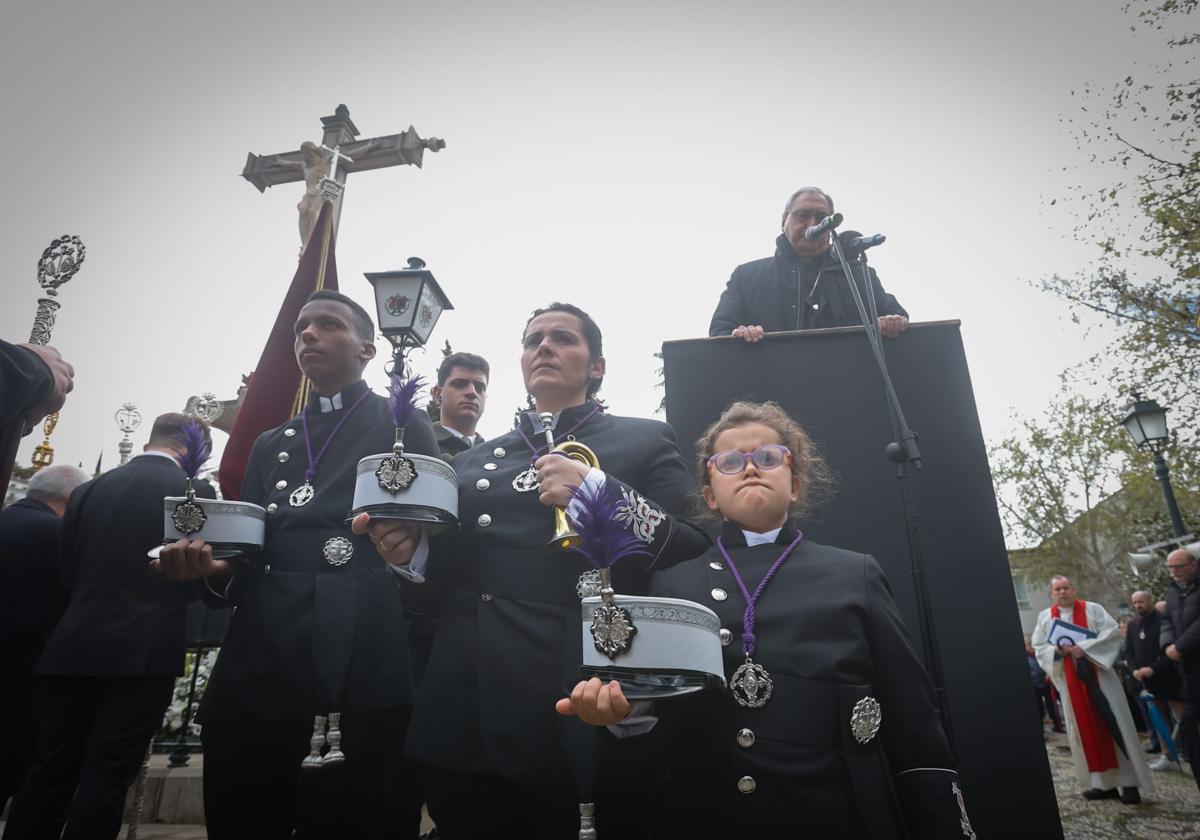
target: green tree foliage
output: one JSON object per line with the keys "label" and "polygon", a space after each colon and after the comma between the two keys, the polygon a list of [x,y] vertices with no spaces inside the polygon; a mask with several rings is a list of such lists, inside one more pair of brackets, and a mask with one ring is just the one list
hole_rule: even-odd
{"label": "green tree foliage", "polygon": [[[1002,517],[1011,547],[1030,546],[1009,553],[1014,571],[1025,574],[1034,589],[1056,574],[1065,574],[1074,581],[1082,596],[1116,609],[1135,588],[1154,588],[1154,575],[1138,578],[1131,569],[1128,553],[1138,547],[1160,542],[1172,535],[1159,482],[1155,478],[1148,453],[1137,451],[1123,428],[1115,424],[1109,404],[1069,392],[1053,404],[1043,418],[1023,420],[1018,431],[991,449],[991,463]],[[1200,512],[1199,476],[1191,460],[1180,460],[1171,474],[1186,525],[1197,527],[1188,517],[1189,512]]]}
{"label": "green tree foliage", "polygon": [[1111,179],[1103,187],[1073,191],[1083,213],[1074,235],[1098,248],[1094,264],[1073,277],[1055,276],[1042,281],[1042,287],[1068,301],[1077,317],[1115,328],[1115,339],[1071,374],[1082,383],[1105,386],[1124,397],[1137,389],[1172,407],[1171,421],[1189,448],[1200,441],[1200,332],[1197,299],[1200,288],[1200,85],[1194,61],[1200,38],[1193,30],[1198,0],[1144,0],[1126,5],[1136,35],[1161,41],[1167,61],[1106,86],[1089,86],[1080,92],[1082,118],[1070,121],[1079,145],[1089,154],[1088,172],[1107,172]]}

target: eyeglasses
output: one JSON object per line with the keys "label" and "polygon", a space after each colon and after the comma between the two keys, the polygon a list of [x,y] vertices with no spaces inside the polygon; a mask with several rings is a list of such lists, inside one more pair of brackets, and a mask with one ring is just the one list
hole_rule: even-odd
{"label": "eyeglasses", "polygon": [[796,222],[801,223],[807,220],[819,221],[829,215],[826,211],[820,210],[798,209],[789,211],[788,215]]}
{"label": "eyeglasses", "polygon": [[774,469],[784,463],[790,456],[790,450],[785,446],[778,444],[765,444],[750,452],[731,450],[714,454],[706,462],[724,475],[739,475],[752,460],[756,467],[762,470]]}
{"label": "eyeglasses", "polygon": [[1197,561],[1193,560],[1188,560],[1181,563],[1168,563],[1166,567],[1170,570],[1175,570],[1185,568],[1191,565]]}

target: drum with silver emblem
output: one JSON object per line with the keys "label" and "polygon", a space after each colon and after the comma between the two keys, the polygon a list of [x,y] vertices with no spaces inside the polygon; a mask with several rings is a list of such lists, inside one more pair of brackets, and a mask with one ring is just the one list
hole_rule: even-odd
{"label": "drum with silver emblem", "polygon": [[384,460],[392,457],[392,453],[380,453],[362,459],[358,462],[352,508],[346,522],[363,513],[368,513],[372,518],[400,520],[425,524],[432,535],[458,524],[458,478],[452,467],[441,459],[414,453],[405,453],[404,457],[415,464],[415,476],[407,486],[393,491],[384,488],[376,473]]}
{"label": "drum with silver emblem", "polygon": [[[189,501],[185,497],[164,497],[164,545],[182,539],[203,540],[212,546],[214,558],[221,559],[256,552],[264,546],[266,511],[261,506],[245,502],[219,500],[196,497],[190,501],[190,505],[199,507],[203,514],[189,518],[178,515],[177,508]],[[161,547],[150,550],[150,556],[157,557]]]}
{"label": "drum with silver emblem", "polygon": [[638,629],[636,643],[611,658],[597,649],[591,630],[597,611],[604,601],[598,595],[582,599],[582,636],[583,658],[580,674],[583,679],[598,677],[605,680],[618,679],[627,698],[631,700],[659,699],[690,694],[709,688],[721,688],[725,685],[718,616],[708,608],[694,602],[678,599],[619,595],[616,599],[621,608],[629,611],[632,622]]}

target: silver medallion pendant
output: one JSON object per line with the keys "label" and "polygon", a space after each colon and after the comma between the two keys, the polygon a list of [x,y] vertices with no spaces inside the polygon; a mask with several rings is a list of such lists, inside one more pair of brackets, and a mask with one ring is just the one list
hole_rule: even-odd
{"label": "silver medallion pendant", "polygon": [[301,507],[309,503],[315,495],[315,489],[307,479],[303,484],[296,488],[289,496],[289,504],[294,507]]}
{"label": "silver medallion pendant", "polygon": [[189,498],[185,501],[181,502],[176,505],[172,514],[172,523],[177,530],[187,536],[200,531],[207,520],[207,515],[201,506]]}
{"label": "silver medallion pendant", "polygon": [[350,560],[354,553],[353,543],[349,539],[342,537],[332,537],[327,540],[323,548],[323,555],[330,566],[338,567],[343,566]]}
{"label": "silver medallion pendant", "polygon": [[600,571],[595,569],[591,569],[583,572],[579,577],[576,586],[576,593],[580,599],[600,595],[602,586]]}
{"label": "silver medallion pendant", "polygon": [[394,494],[407,489],[413,482],[418,475],[415,462],[411,459],[402,455],[394,454],[383,459],[375,472],[379,487],[384,491]]}
{"label": "silver medallion pendant", "polygon": [[612,659],[630,648],[633,638],[638,632],[632,621],[629,611],[610,603],[602,603],[596,608],[591,626],[591,633],[596,650]]}
{"label": "silver medallion pendant", "polygon": [[729,684],[734,700],[743,707],[762,708],[773,694],[773,682],[767,670],[747,656],[745,662],[735,670]]}
{"label": "silver medallion pendant", "polygon": [[517,492],[524,493],[530,492],[538,489],[539,484],[536,471],[532,466],[518,474],[512,481],[512,486]]}
{"label": "silver medallion pendant", "polygon": [[858,701],[851,710],[850,725],[852,735],[859,744],[865,744],[872,740],[878,732],[881,724],[881,707],[878,701],[872,696],[866,696]]}

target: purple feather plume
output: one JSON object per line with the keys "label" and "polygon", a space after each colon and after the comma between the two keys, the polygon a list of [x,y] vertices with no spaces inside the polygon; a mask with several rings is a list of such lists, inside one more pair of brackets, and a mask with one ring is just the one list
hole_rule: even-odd
{"label": "purple feather plume", "polygon": [[396,428],[405,428],[416,412],[417,393],[424,385],[424,379],[418,375],[406,380],[400,374],[392,374],[388,390],[388,400],[390,409]]}
{"label": "purple feather plume", "polygon": [[584,555],[595,569],[610,568],[620,559],[631,556],[652,554],[645,543],[630,531],[627,505],[621,497],[612,491],[607,481],[598,491],[587,486],[571,488],[573,498],[579,502],[570,508],[571,518],[581,539],[580,544],[573,549]]}
{"label": "purple feather plume", "polygon": [[195,479],[202,468],[209,459],[211,452],[210,440],[206,437],[202,423],[193,417],[182,429],[181,440],[185,450],[180,456],[179,461],[188,478]]}

